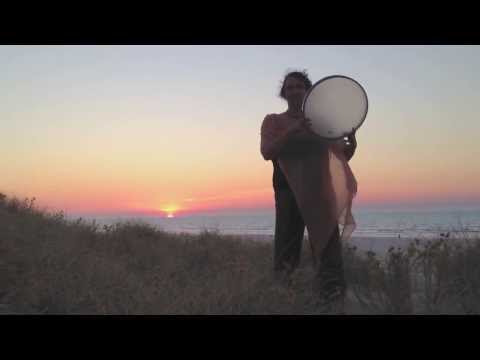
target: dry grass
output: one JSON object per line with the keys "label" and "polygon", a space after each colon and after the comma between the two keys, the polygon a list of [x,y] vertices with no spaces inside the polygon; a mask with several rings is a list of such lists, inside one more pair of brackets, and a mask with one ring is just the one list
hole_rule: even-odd
{"label": "dry grass", "polygon": [[[67,221],[62,213],[49,213],[36,209],[33,200],[9,199],[0,193],[0,313],[84,314],[320,314],[312,288],[313,275],[307,245],[303,254],[302,265],[287,283],[275,281],[272,272],[272,244],[206,232],[198,235],[172,234],[157,230],[146,224],[130,222],[100,228],[95,222]],[[349,292],[346,313],[395,314],[480,313],[480,241],[462,242],[441,238],[424,245],[414,241],[406,250],[392,249],[381,262],[374,253],[361,254],[352,247],[345,247],[344,256]]]}

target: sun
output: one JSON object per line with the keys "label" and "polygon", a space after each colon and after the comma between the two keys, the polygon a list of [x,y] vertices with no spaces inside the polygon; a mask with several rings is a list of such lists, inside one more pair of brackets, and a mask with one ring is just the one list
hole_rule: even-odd
{"label": "sun", "polygon": [[169,204],[169,205],[162,207],[160,210],[165,213],[167,218],[173,218],[175,217],[175,213],[181,208],[178,205],[174,204]]}

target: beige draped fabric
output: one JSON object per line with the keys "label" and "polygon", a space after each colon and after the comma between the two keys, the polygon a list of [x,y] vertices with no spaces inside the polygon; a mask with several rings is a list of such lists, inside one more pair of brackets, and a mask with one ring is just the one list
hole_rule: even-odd
{"label": "beige draped fabric", "polygon": [[[336,226],[341,225],[341,240],[347,240],[355,229],[355,222],[351,210],[353,199],[357,191],[357,183],[346,158],[344,152],[343,140],[337,141],[320,140],[299,146],[300,151],[286,152],[279,155],[277,160],[293,192],[306,226],[316,262],[320,259],[322,253]],[[296,120],[284,113],[267,115],[262,125],[261,136],[261,147],[262,153],[280,136],[284,135],[289,125]]]}

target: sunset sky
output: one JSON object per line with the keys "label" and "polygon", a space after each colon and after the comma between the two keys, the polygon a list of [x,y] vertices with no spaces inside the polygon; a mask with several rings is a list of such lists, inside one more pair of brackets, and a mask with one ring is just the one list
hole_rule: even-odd
{"label": "sunset sky", "polygon": [[0,192],[21,198],[34,196],[38,205],[71,213],[127,213],[190,214],[208,211],[273,207],[272,164],[260,156],[260,126],[265,114],[285,111],[286,105],[277,95],[282,77],[289,68],[307,69],[313,82],[332,74],[349,75],[362,84],[369,96],[369,111],[365,124],[357,131],[358,151],[350,163],[359,185],[355,206],[378,204],[480,204],[480,117],[480,46],[0,46],[0,135]]}

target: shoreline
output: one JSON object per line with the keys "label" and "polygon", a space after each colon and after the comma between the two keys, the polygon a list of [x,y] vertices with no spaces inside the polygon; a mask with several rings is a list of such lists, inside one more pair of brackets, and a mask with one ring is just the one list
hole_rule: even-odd
{"label": "shoreline", "polygon": [[[358,250],[365,251],[373,251],[378,254],[382,253],[386,253],[391,246],[400,247],[407,245],[415,239],[411,238],[375,237],[359,237],[353,236],[347,241],[350,245],[357,246]],[[248,234],[244,235],[228,234],[222,234],[222,235],[241,238],[241,239],[257,241],[268,242],[274,242],[274,235],[256,235]],[[305,241],[308,241],[308,236],[305,236]]]}
{"label": "shoreline", "polygon": [[[371,237],[353,236],[345,242],[350,245],[355,246],[362,252],[372,251],[381,257],[385,255],[390,247],[400,248],[404,248],[416,239],[414,238],[382,237]],[[249,240],[267,242],[273,243],[274,237],[273,235],[253,235],[249,234],[245,235],[236,235],[224,234],[228,236],[238,237],[242,239]],[[422,242],[430,240],[425,238],[417,238]],[[305,236],[305,241],[308,241],[308,236]],[[452,241],[454,238],[450,238]]]}

